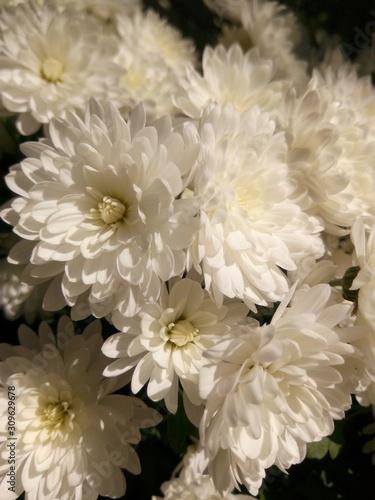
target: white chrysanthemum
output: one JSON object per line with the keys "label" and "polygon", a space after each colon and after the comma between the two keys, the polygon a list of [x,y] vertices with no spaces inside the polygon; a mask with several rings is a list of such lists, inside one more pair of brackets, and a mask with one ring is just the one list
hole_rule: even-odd
{"label": "white chrysanthemum", "polygon": [[60,12],[57,7],[47,3],[43,8],[35,9],[26,4],[3,10],[0,23],[0,96],[5,109],[18,115],[17,126],[21,133],[28,135],[37,131],[41,123],[47,123],[55,116],[65,116],[67,108],[83,108],[90,97],[113,99],[119,87],[119,80],[123,70],[112,61],[117,52],[116,41],[103,34],[101,26],[94,19],[72,9],[67,9]]}
{"label": "white chrysanthemum", "polygon": [[[73,7],[79,11],[83,11],[87,14],[92,14],[102,23],[108,26],[113,23],[116,15],[121,14],[131,15],[139,9],[141,8],[141,0],[107,0],[103,2],[99,0],[54,0],[54,3],[62,9],[66,8],[68,6]],[[0,7],[5,6],[16,6],[20,4],[30,3],[30,0],[0,0]],[[49,0],[31,0],[36,6],[41,7]]]}
{"label": "white chrysanthemum", "polygon": [[337,111],[337,103],[323,88],[315,89],[313,79],[307,89],[300,97],[296,97],[295,90],[291,91],[279,104],[274,116],[277,116],[278,127],[285,132],[288,144],[288,163],[290,168],[291,176],[295,179],[300,195],[298,202],[302,209],[308,213],[320,216],[324,222],[325,230],[333,234],[346,234],[355,219],[355,211],[352,203],[353,197],[346,189],[350,180],[349,176],[340,166],[345,159],[340,140],[340,132],[336,125],[327,116],[329,109]]}
{"label": "white chrysanthemum", "polygon": [[[107,315],[117,308],[124,314],[134,314],[145,300],[156,300],[160,294],[161,282],[181,273],[185,270],[185,249],[190,244],[195,231],[196,199],[176,199],[183,190],[182,176],[192,168],[199,151],[199,144],[193,144],[188,124],[178,132],[173,130],[169,118],[165,117],[151,127],[146,127],[144,110],[141,106],[136,109],[128,121],[124,120],[116,108],[109,104],[102,107],[95,101],[91,101],[83,121],[74,113],[69,114],[67,120],[53,120],[50,129],[51,140],[27,144],[21,149],[30,157],[13,167],[7,178],[8,185],[20,196],[2,213],[5,220],[15,226],[14,231],[24,239],[13,248],[10,254],[11,261],[23,264],[30,262],[23,279],[63,276],[56,284],[62,289],[68,305],[77,305],[74,317],[85,317],[92,313],[99,317]],[[50,295],[46,300],[45,308],[51,308]]]}
{"label": "white chrysanthemum", "polygon": [[[327,88],[332,95],[334,100],[339,102],[341,114],[337,122],[339,125],[343,120],[345,126],[354,125],[359,125],[365,128],[367,127],[369,133],[375,134],[375,104],[374,100],[375,96],[375,90],[373,86],[369,75],[363,76],[359,76],[357,70],[357,66],[346,60],[341,50],[337,49],[335,50],[326,50],[324,61],[313,71],[316,81],[316,86],[321,85]],[[346,139],[350,139],[349,133]]]}
{"label": "white chrysanthemum", "polygon": [[342,150],[335,167],[348,177],[348,184],[342,194],[348,198],[347,211],[358,217],[372,219],[375,215],[375,199],[373,195],[375,188],[375,93],[370,76],[359,77],[354,66],[344,61],[340,53],[334,52],[319,68],[315,69],[309,87],[330,100],[331,104],[326,107],[322,117],[324,121],[333,124],[338,134],[338,144]]}
{"label": "white chrysanthemum", "polygon": [[255,499],[247,495],[235,495],[228,493],[223,496],[217,491],[212,482],[211,478],[207,475],[203,475],[199,478],[192,482],[187,483],[183,480],[179,478],[172,479],[162,484],[161,489],[163,497],[152,496],[152,500],[212,500],[244,500]]}
{"label": "white chrysanthemum", "polygon": [[253,494],[257,494],[267,468],[274,464],[283,471],[291,465],[300,462],[305,457],[306,443],[320,440],[333,432],[333,419],[341,419],[351,404],[350,394],[355,384],[355,349],[347,343],[359,334],[355,327],[340,329],[335,327],[350,314],[350,306],[345,304],[326,305],[330,295],[330,285],[319,285],[309,289],[296,292],[291,307],[285,309],[286,301],[280,305],[269,325],[258,326],[256,322],[240,325],[231,331],[231,338],[219,343],[205,354],[212,361],[200,369],[200,395],[207,400],[200,428],[203,451],[209,461],[207,470],[218,490],[223,494],[242,482]]}
{"label": "white chrysanthemum", "polygon": [[193,192],[201,197],[201,228],[191,248],[188,262],[203,270],[206,288],[211,291],[219,305],[224,296],[241,298],[251,308],[255,310],[254,304],[267,305],[271,302],[282,300],[289,288],[288,278],[282,270],[295,270],[297,261],[308,256],[319,257],[325,252],[319,233],[321,226],[318,220],[305,214],[293,200],[296,185],[290,180],[286,160],[287,147],[283,133],[275,133],[275,123],[255,106],[241,115],[230,103],[222,110],[217,106],[207,106],[199,123],[199,131],[203,147],[201,169],[197,171],[192,188]]}
{"label": "white chrysanthemum", "polygon": [[[102,372],[105,365],[105,358],[100,351],[102,340],[99,321],[95,321],[86,327],[82,335],[74,335],[74,326],[69,318],[64,317],[58,323],[57,341],[47,323],[42,323],[38,336],[26,326],[20,328],[19,335],[22,345],[14,347],[4,343],[0,347],[0,355],[4,361],[0,364],[1,400],[6,400],[9,389],[15,396],[16,415],[15,496],[9,493],[7,481],[9,448],[9,435],[4,426],[1,433],[0,496],[4,499],[14,498],[25,491],[27,500],[86,499],[95,500],[99,494],[117,499],[123,495],[127,485],[120,467],[135,473],[141,472],[138,456],[130,444],[137,444],[141,437],[139,429],[157,424],[161,416],[137,398],[112,394],[127,381],[123,378],[107,380],[103,377]],[[6,418],[7,406],[2,405],[2,420]]]}
{"label": "white chrysanthemum", "polygon": [[206,5],[210,9],[214,12],[223,17],[234,20],[239,20],[238,15],[241,4],[241,0],[203,0]]}
{"label": "white chrysanthemum", "polygon": [[145,13],[139,11],[133,16],[118,16],[116,25],[119,36],[118,48],[119,52],[116,62],[124,69],[125,73],[121,80],[122,94],[122,109],[126,111],[132,108],[142,100],[150,117],[157,118],[164,114],[176,112],[171,96],[178,90],[179,78],[184,71],[186,66],[195,64],[195,57],[194,46],[190,41],[183,39],[178,31],[153,11],[149,10]]}
{"label": "white chrysanthemum", "polygon": [[[352,283],[351,290],[358,292],[355,301],[358,310],[356,318],[356,323],[360,325],[367,325],[369,332],[354,344],[363,352],[364,358],[364,374],[357,392],[357,398],[363,405],[375,404],[375,223],[370,232],[366,233],[365,227],[362,221],[357,220],[352,227],[351,238],[354,245],[353,264],[357,266],[358,272]],[[368,390],[373,393],[372,400],[368,398]]]}
{"label": "white chrysanthemum", "polygon": [[373,223],[370,233],[366,234],[365,226],[361,220],[357,220],[352,227],[351,235],[351,239],[354,245],[354,259],[353,264],[359,267],[359,271],[353,282],[351,289],[358,290],[357,303],[359,311],[369,324],[372,325],[375,332],[375,223]]}
{"label": "white chrysanthemum", "polygon": [[23,267],[10,264],[6,259],[0,259],[0,306],[4,309],[4,314],[7,319],[16,319],[22,315],[22,306],[31,295],[33,290],[33,286],[22,283],[21,278]]}
{"label": "white chrysanthemum", "polygon": [[[22,277],[24,270],[24,266],[13,265],[4,259],[0,259],[0,307],[3,309],[4,315],[8,320],[15,320],[22,316],[27,323],[32,324],[38,315],[41,318],[46,318],[52,314],[42,309],[42,305],[45,294],[49,294],[48,289],[51,283],[49,281],[35,285],[28,285],[22,281]],[[65,302],[62,302],[61,308],[65,307]]]}
{"label": "white chrysanthemum", "polygon": [[300,31],[296,17],[282,5],[278,2],[258,0],[239,0],[227,3],[226,14],[240,26],[224,26],[222,36],[218,41],[228,47],[234,43],[239,43],[245,52],[252,47],[257,47],[262,57],[273,60],[275,64],[275,79],[291,79],[297,88],[302,88],[307,78],[306,63],[296,58],[293,52],[299,43]]}
{"label": "white chrysanthemum", "polygon": [[[0,252],[4,253],[4,258],[0,258],[0,306],[3,310],[5,318],[9,320],[14,320],[22,316],[27,323],[33,323],[36,317],[46,318],[52,314],[42,308],[43,299],[51,283],[49,279],[45,283],[33,284],[27,284],[22,281],[22,278],[25,266],[12,264],[5,258],[8,254],[10,249],[20,240],[13,232],[6,234],[0,234]],[[65,303],[62,294],[57,294],[56,299],[57,309],[65,307]],[[60,299],[60,307],[57,305]]]}
{"label": "white chrysanthemum", "polygon": [[147,394],[152,400],[158,401],[164,398],[167,408],[173,413],[177,410],[178,396],[178,382],[180,381],[187,397],[192,404],[199,406],[202,402],[198,393],[198,381],[199,371],[205,360],[203,353],[220,339],[230,330],[230,324],[246,316],[248,310],[242,303],[234,302],[217,308],[206,292],[199,283],[186,278],[175,282],[169,293],[165,287],[160,301],[147,303],[141,308],[136,319],[127,320],[119,315],[112,316],[115,326],[124,331],[110,337],[103,345],[103,351],[108,357],[119,358],[108,366],[104,372],[106,376],[117,375],[135,367],[131,384],[132,392],[137,393],[148,380]]}
{"label": "white chrysanthemum", "polygon": [[254,497],[247,495],[236,495],[229,493],[224,497],[217,491],[212,482],[211,478],[207,475],[197,474],[195,470],[196,450],[196,446],[189,446],[181,464],[176,468],[181,470],[178,477],[172,477],[171,480],[164,482],[161,486],[163,497],[152,496],[152,500],[230,500],[255,500]]}
{"label": "white chrysanthemum", "polygon": [[228,102],[232,102],[241,113],[254,105],[259,105],[263,110],[271,111],[275,108],[290,85],[289,82],[284,81],[274,82],[275,69],[273,60],[260,58],[258,48],[253,48],[244,54],[238,44],[234,44],[227,50],[220,45],[214,49],[206,47],[203,54],[202,68],[203,72],[203,77],[193,68],[188,68],[186,78],[180,81],[181,91],[176,94],[175,103],[186,115],[198,119],[203,108],[210,102],[214,102],[223,107]]}
{"label": "white chrysanthemum", "polygon": [[150,122],[166,114],[175,115],[176,111],[172,98],[178,89],[179,80],[175,74],[166,66],[164,61],[153,57],[141,50],[139,45],[133,46],[129,46],[120,42],[119,47],[119,54],[116,61],[124,70],[124,74],[121,79],[120,86],[122,94],[118,106],[123,116],[127,116],[138,103],[142,102],[145,107]]}
{"label": "white chrysanthemum", "polygon": [[54,0],[63,7],[69,5],[81,11],[94,15],[100,22],[107,26],[110,25],[115,24],[115,20],[118,15],[132,15],[141,9],[142,4],[141,0],[107,0],[104,2],[100,0]]}
{"label": "white chrysanthemum", "polygon": [[145,13],[137,12],[132,18],[118,17],[117,22],[117,26],[120,33],[123,37],[127,39],[128,46],[135,49],[139,45],[142,51],[157,59],[162,59],[169,68],[181,74],[187,64],[194,64],[196,57],[194,45],[190,40],[184,39],[179,31],[162,18],[155,12],[148,9]]}

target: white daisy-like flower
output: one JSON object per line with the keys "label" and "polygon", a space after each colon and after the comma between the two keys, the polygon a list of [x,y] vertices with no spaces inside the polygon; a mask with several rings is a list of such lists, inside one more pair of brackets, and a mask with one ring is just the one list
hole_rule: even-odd
{"label": "white daisy-like flower", "polygon": [[239,11],[241,4],[241,0],[203,0],[206,5],[210,9],[214,12],[223,17],[234,20],[239,20]]}
{"label": "white daisy-like flower", "polygon": [[295,56],[294,51],[300,40],[300,29],[295,15],[287,10],[285,6],[277,2],[260,0],[238,0],[224,3],[228,4],[225,15],[238,25],[223,27],[223,34],[218,41],[227,47],[239,42],[245,52],[252,47],[257,47],[262,57],[273,60],[275,64],[275,79],[291,79],[297,88],[303,88],[307,78],[306,63]]}
{"label": "white daisy-like flower", "polygon": [[141,0],[107,0],[104,2],[100,0],[54,0],[63,7],[71,6],[80,11],[93,15],[102,23],[108,28],[108,25],[116,25],[116,17],[119,15],[132,15],[141,9],[142,5]]}
{"label": "white daisy-like flower", "polygon": [[123,69],[113,62],[117,50],[115,38],[104,35],[102,27],[94,18],[72,9],[59,10],[58,6],[48,3],[39,9],[26,4],[22,4],[14,8],[3,9],[0,24],[0,98],[5,109],[17,115],[17,127],[22,134],[28,135],[37,131],[41,124],[47,123],[55,116],[65,117],[67,108],[83,108],[90,97],[111,99],[116,97]]}
{"label": "white daisy-like flower", "polygon": [[217,491],[212,482],[211,478],[207,475],[202,475],[201,477],[193,482],[186,483],[185,481],[179,478],[174,478],[162,484],[161,489],[163,496],[159,497],[153,496],[151,500],[202,500],[200,499],[209,500],[247,500],[254,499],[254,497],[247,495],[236,495],[228,493],[223,496]]}
{"label": "white daisy-like flower", "polygon": [[152,10],[148,10],[144,12],[139,11],[133,16],[129,18],[119,16],[117,20],[117,29],[124,39],[127,39],[128,46],[135,48],[138,44],[142,51],[157,59],[162,59],[169,68],[181,74],[187,64],[194,64],[196,60],[195,47],[191,41],[182,37],[181,33],[174,27]]}
{"label": "white daisy-like flower", "polygon": [[375,222],[373,224],[370,232],[367,232],[364,223],[359,219],[353,225],[351,232],[351,239],[354,246],[353,265],[360,267],[357,275],[354,279],[351,288],[353,290],[358,290],[358,295],[356,300],[359,312],[375,330]]}
{"label": "white daisy-like flower", "polygon": [[[0,252],[4,254],[4,258],[0,258],[0,306],[3,310],[5,318],[9,320],[14,320],[22,316],[27,323],[31,324],[38,316],[43,319],[52,315],[43,309],[42,305],[45,294],[48,294],[48,289],[51,284],[50,280],[36,284],[27,284],[22,281],[22,278],[25,266],[13,264],[6,259],[10,249],[20,240],[13,232],[6,234],[0,234]],[[66,305],[62,293],[55,295],[56,303],[56,309],[61,309]],[[57,305],[60,299],[60,307]]]}
{"label": "white daisy-like flower", "polygon": [[16,319],[22,315],[22,305],[30,296],[34,287],[21,282],[21,278],[23,267],[19,266],[15,266],[7,262],[7,259],[0,259],[0,305],[3,309],[5,317],[8,319]]}
{"label": "white daisy-like flower", "polygon": [[[15,425],[15,496],[10,496],[7,482],[9,447],[8,433],[2,427],[0,451],[1,459],[0,473],[1,477],[0,490],[1,498],[13,498],[25,491],[27,500],[84,499],[95,500],[99,494],[117,499],[125,493],[126,483],[121,467],[135,473],[140,473],[139,459],[132,445],[141,441],[140,428],[152,426],[160,421],[160,415],[137,398],[112,394],[126,383],[125,378],[105,379],[102,374],[106,359],[100,351],[102,340],[99,321],[95,321],[85,328],[81,335],[74,335],[74,324],[65,316],[59,321],[56,339],[47,323],[41,323],[38,336],[26,326],[22,326],[19,331],[21,345],[15,347],[1,343],[0,352],[3,361],[0,365],[1,399],[6,401],[8,390],[12,392],[16,409]],[[5,419],[9,408],[3,405],[1,419]]]}
{"label": "white daisy-like flower", "polygon": [[275,131],[275,123],[256,106],[241,115],[229,102],[222,111],[219,106],[207,106],[199,123],[199,131],[203,147],[201,168],[197,170],[192,187],[194,194],[199,195],[201,200],[200,220],[202,225],[189,251],[189,264],[203,271],[206,289],[210,290],[219,306],[224,296],[241,298],[254,312],[256,304],[263,305],[282,300],[289,288],[289,282],[284,270],[289,271],[296,269],[296,261],[311,255],[315,259],[323,255],[324,249],[319,233],[322,228],[319,220],[304,213],[294,201],[295,185],[290,178],[286,162],[287,146],[284,135]]}
{"label": "white daisy-like flower", "polygon": [[247,495],[236,495],[229,493],[223,497],[215,488],[210,477],[204,474],[197,474],[195,470],[196,452],[196,446],[188,446],[187,451],[183,458],[182,463],[175,469],[181,469],[177,478],[172,476],[171,480],[164,482],[161,486],[163,497],[152,496],[152,500],[215,500],[255,500],[254,497]]}
{"label": "white daisy-like flower", "polygon": [[124,75],[121,80],[122,96],[121,110],[125,112],[133,108],[138,102],[142,101],[150,117],[157,118],[167,113],[177,113],[171,97],[179,89],[179,80],[187,65],[195,65],[196,59],[194,47],[190,41],[183,38],[179,32],[156,13],[150,10],[144,13],[140,11],[131,16],[123,15],[117,16],[116,25],[119,38],[118,48],[119,52],[116,61],[124,70]]}
{"label": "white daisy-like flower", "polygon": [[313,79],[303,94],[298,98],[294,89],[280,101],[274,114],[280,130],[285,131],[288,144],[288,163],[290,170],[290,175],[294,178],[300,194],[298,202],[302,209],[308,213],[320,216],[324,223],[325,230],[332,234],[346,234],[355,219],[356,212],[352,204],[353,197],[346,189],[350,181],[350,177],[340,166],[345,159],[340,140],[340,132],[337,127],[327,116],[327,109],[334,108],[334,114],[339,106],[323,88],[316,89]]}
{"label": "white daisy-like flower", "polygon": [[[363,352],[364,358],[364,374],[357,392],[357,398],[361,404],[367,405],[371,403],[375,405],[375,223],[370,232],[366,231],[364,223],[358,219],[354,224],[351,231],[351,239],[354,245],[353,259],[354,271],[352,285],[350,289],[357,292],[355,302],[357,310],[356,319],[356,324],[365,325],[369,330],[367,334],[354,343]],[[370,392],[372,395],[369,399]]]}
{"label": "white daisy-like flower", "polygon": [[100,318],[109,314],[119,308],[122,314],[134,315],[145,300],[158,300],[162,282],[185,272],[185,250],[192,241],[196,226],[194,217],[197,211],[197,202],[193,199],[176,199],[184,188],[182,176],[192,168],[199,152],[199,144],[194,143],[195,127],[187,125],[175,132],[168,116],[149,127],[144,126],[146,119],[143,107],[139,106],[126,122],[112,104],[101,105],[91,100],[83,121],[71,112],[66,120],[56,119],[50,124],[51,139],[25,145],[21,148],[28,158],[12,168],[7,178],[8,185],[19,195],[2,213],[4,219],[14,226],[14,231],[23,239],[9,252],[12,262],[23,264],[30,262],[25,271],[24,281],[56,277],[56,286],[61,288],[69,306],[77,305],[74,318],[89,316],[90,312]]}
{"label": "white daisy-like flower", "polygon": [[[87,14],[92,14],[102,23],[104,23],[106,28],[113,23],[116,15],[121,13],[124,14],[131,15],[141,8],[141,4],[140,0],[107,0],[106,2],[102,2],[99,0],[54,0],[54,4],[62,9],[66,8],[68,6],[73,7],[79,11],[83,11]],[[20,4],[30,3],[30,0],[0,0],[0,7],[7,6],[16,6]],[[48,0],[32,0],[33,4],[41,8]]]}
{"label": "white daisy-like flower", "polygon": [[[332,49],[326,51],[323,62],[316,67],[313,71],[316,81],[316,85],[326,86],[332,95],[334,100],[339,102],[342,113],[337,121],[338,125],[343,119],[345,126],[354,125],[359,125],[364,128],[367,127],[369,133],[375,134],[375,105],[374,101],[375,91],[369,75],[359,76],[356,65],[346,60],[340,49]],[[347,114],[350,109],[350,116]],[[349,139],[350,135],[346,138]]]}
{"label": "white daisy-like flower", "polygon": [[204,50],[202,64],[202,76],[193,68],[188,68],[186,79],[180,79],[181,91],[177,93],[174,100],[177,106],[188,116],[198,119],[203,108],[210,102],[214,102],[223,107],[228,102],[232,102],[241,113],[256,104],[265,111],[272,111],[277,105],[290,86],[289,82],[274,81],[275,67],[273,60],[261,58],[257,48],[253,48],[244,54],[242,50],[238,44],[234,44],[227,50],[221,45],[213,49],[207,46]]}
{"label": "white daisy-like flower", "polygon": [[364,333],[355,327],[337,328],[338,324],[348,316],[351,306],[346,304],[327,305],[330,295],[330,285],[318,285],[308,290],[300,290],[296,292],[290,307],[286,308],[286,300],[280,305],[269,325],[258,326],[256,322],[249,322],[232,329],[231,337],[218,344],[205,354],[211,362],[201,367],[199,384],[201,397],[206,399],[206,406],[200,429],[203,451],[208,461],[207,471],[219,491],[223,494],[242,482],[252,494],[257,494],[267,468],[274,464],[283,471],[290,466],[303,460],[306,452],[306,443],[317,441],[333,432],[333,419],[341,419],[351,404],[351,393],[356,383],[356,350],[347,343]]}
{"label": "white daisy-like flower", "polygon": [[342,194],[347,197],[347,211],[357,218],[367,218],[371,221],[375,215],[375,199],[373,195],[375,187],[375,93],[370,76],[358,77],[356,67],[343,60],[341,53],[333,52],[321,66],[313,70],[313,76],[309,84],[310,89],[315,90],[321,95],[325,95],[332,103],[325,107],[323,117],[324,121],[333,124],[338,134],[337,144],[342,148],[335,167],[348,177],[348,184]]}
{"label": "white daisy-like flower", "polygon": [[202,354],[228,332],[232,323],[246,316],[248,309],[244,304],[235,301],[217,308],[207,293],[198,282],[186,278],[175,282],[169,293],[165,286],[159,302],[147,302],[140,310],[136,318],[127,320],[119,315],[112,316],[115,326],[123,331],[111,336],[103,345],[103,353],[109,357],[118,359],[109,365],[103,373],[107,376],[117,375],[135,367],[131,384],[132,391],[136,393],[148,382],[147,395],[154,401],[164,400],[169,411],[176,413],[178,401],[178,382],[180,381],[188,400],[197,406],[203,403],[198,393],[198,380],[200,368],[206,361]]}
{"label": "white daisy-like flower", "polygon": [[[11,264],[5,259],[0,259],[0,306],[3,310],[5,318],[9,320],[15,320],[22,316],[27,323],[32,324],[37,317],[44,318],[50,317],[51,313],[43,309],[42,305],[45,294],[48,294],[48,289],[51,283],[49,281],[35,285],[29,285],[21,281],[25,266],[15,265]],[[61,308],[65,307],[65,302],[62,302]]]}

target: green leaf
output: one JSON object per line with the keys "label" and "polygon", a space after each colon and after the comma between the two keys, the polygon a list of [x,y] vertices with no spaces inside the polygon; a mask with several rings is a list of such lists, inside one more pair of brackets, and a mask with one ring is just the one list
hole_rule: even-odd
{"label": "green leaf", "polygon": [[329,450],[329,446],[330,440],[326,437],[325,437],[321,440],[322,441],[309,443],[307,446],[307,452],[306,456],[309,458],[319,459],[323,458],[328,452]]}
{"label": "green leaf", "polygon": [[342,444],[337,443],[331,440],[329,440],[329,454],[331,458],[331,459],[335,459],[339,453],[342,447]]}
{"label": "green leaf", "polygon": [[168,418],[167,423],[167,429],[168,441],[171,447],[174,452],[178,453],[182,452],[185,445],[186,445],[189,426],[189,421],[185,413],[183,405],[182,399],[183,398],[179,397],[179,402],[177,411],[175,415],[171,414]]}

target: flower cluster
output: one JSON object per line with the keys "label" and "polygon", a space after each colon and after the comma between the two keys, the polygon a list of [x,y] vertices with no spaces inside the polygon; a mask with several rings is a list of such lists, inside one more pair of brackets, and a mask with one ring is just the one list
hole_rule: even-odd
{"label": "flower cluster", "polygon": [[[158,425],[163,411],[166,419],[182,417],[197,439],[173,477],[160,488],[165,499],[245,499],[258,494],[269,467],[284,471],[305,459],[308,445],[333,434],[335,421],[343,420],[355,394],[360,405],[375,407],[375,92],[369,76],[359,76],[355,65],[345,60],[337,48],[322,47],[320,58],[306,44],[304,60],[295,55],[302,32],[296,18],[277,3],[264,0],[207,0],[203,3],[226,21],[215,46],[206,45],[201,53],[167,21],[135,0],[99,2],[95,0],[0,1],[0,118],[14,133],[33,137],[19,145],[23,157],[12,164],[4,180],[14,196],[3,204],[0,215],[13,231],[5,236],[0,267],[0,304],[7,319],[43,320],[37,334],[25,324],[19,328],[19,345],[0,344],[0,417],[6,419],[10,407],[3,403],[10,386],[16,400],[17,456],[9,489],[8,434],[2,425],[0,436],[0,497],[12,499],[25,492],[26,500],[94,500],[100,495],[118,499],[126,493],[126,479],[121,469],[139,474],[141,466],[133,445],[141,441],[141,429]],[[234,488],[250,493],[234,496]],[[374,451],[374,440],[364,450]]]}
{"label": "flower cluster", "polygon": [[[86,498],[97,498],[98,494],[116,498],[125,492],[126,483],[120,467],[139,474],[140,466],[136,452],[130,445],[140,441],[140,428],[152,426],[159,422],[160,415],[135,397],[111,394],[127,382],[124,378],[108,379],[101,375],[107,360],[100,350],[103,341],[98,321],[93,321],[80,335],[74,335],[74,326],[70,319],[63,316],[59,322],[56,338],[46,322],[41,324],[38,335],[25,326],[19,330],[20,346],[0,345],[0,355],[1,399],[5,399],[10,386],[17,395],[17,457],[15,461],[15,487],[13,491],[17,496],[25,490],[29,499]],[[2,428],[0,451],[2,461],[0,490],[3,498],[16,498],[9,495],[8,476],[4,473],[8,465],[8,444],[7,433]],[[8,408],[4,405],[2,409],[2,421],[6,420]]]}

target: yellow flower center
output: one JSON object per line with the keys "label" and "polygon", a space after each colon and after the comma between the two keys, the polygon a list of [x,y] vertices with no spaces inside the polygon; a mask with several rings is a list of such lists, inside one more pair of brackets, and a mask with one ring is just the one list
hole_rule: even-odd
{"label": "yellow flower center", "polygon": [[64,70],[63,64],[59,61],[53,58],[47,58],[42,64],[40,72],[43,79],[50,83],[55,83],[61,81]]}
{"label": "yellow flower center", "polygon": [[235,204],[240,207],[250,212],[258,207],[260,203],[259,198],[261,197],[262,187],[262,183],[258,180],[254,180],[251,186],[242,184],[235,186],[236,193]]}
{"label": "yellow flower center", "polygon": [[43,419],[45,424],[52,427],[56,429],[60,427],[67,422],[73,420],[75,414],[71,411],[69,403],[66,401],[59,401],[51,403],[44,409],[43,414],[44,414]]}
{"label": "yellow flower center", "polygon": [[134,91],[145,91],[147,87],[148,83],[148,79],[146,73],[142,67],[132,64],[127,68],[126,73],[122,78],[122,82],[125,88]]}
{"label": "yellow flower center", "polygon": [[[126,206],[121,202],[117,199],[109,196],[104,196],[102,201],[98,205],[98,211],[102,220],[107,224],[113,224],[123,219],[126,212]],[[94,211],[96,210],[92,209]]]}
{"label": "yellow flower center", "polygon": [[189,321],[185,320],[180,320],[176,323],[171,322],[168,326],[168,330],[167,333],[169,340],[177,346],[180,347],[184,346],[188,343],[199,339],[199,329],[195,328]]}

